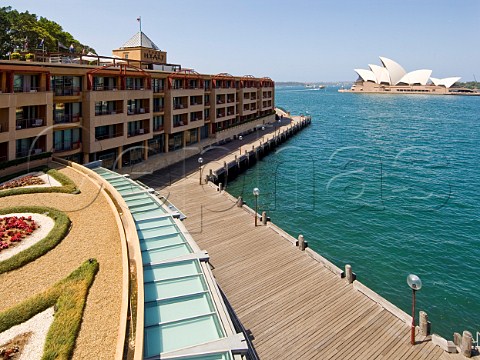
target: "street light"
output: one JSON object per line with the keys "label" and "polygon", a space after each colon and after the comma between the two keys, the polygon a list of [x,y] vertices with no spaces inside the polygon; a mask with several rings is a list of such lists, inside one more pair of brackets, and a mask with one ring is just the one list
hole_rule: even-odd
{"label": "street light", "polygon": [[416,291],[420,290],[422,287],[422,281],[417,275],[411,274],[407,276],[407,283],[412,290],[412,315],[411,336],[411,345],[415,345],[415,299]]}
{"label": "street light", "polygon": [[199,168],[199,183],[201,186],[202,182],[202,168],[203,158],[201,157],[198,158]]}
{"label": "street light", "polygon": [[258,205],[258,197],[260,193],[259,189],[258,188],[254,188],[253,190],[253,194],[255,198],[255,226],[257,226],[257,217],[258,211],[257,213]]}
{"label": "street light", "polygon": [[[241,141],[243,140],[243,139],[242,135],[241,135],[237,138]],[[240,156],[242,154],[241,149],[241,144],[239,148],[240,152]]]}

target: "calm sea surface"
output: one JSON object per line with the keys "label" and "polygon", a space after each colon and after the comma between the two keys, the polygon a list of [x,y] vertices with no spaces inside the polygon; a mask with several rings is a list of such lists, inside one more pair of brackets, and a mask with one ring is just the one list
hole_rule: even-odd
{"label": "calm sea surface", "polygon": [[293,86],[276,89],[276,104],[296,114],[310,114],[313,120],[311,125],[228,186],[228,191],[235,196],[242,195],[250,205],[254,203],[251,189],[260,188],[259,212],[266,210],[274,222],[295,237],[302,233],[312,248],[342,268],[347,263],[351,264],[358,279],[407,312],[411,314],[411,291],[406,282],[407,274],[415,273],[423,280],[423,288],[417,295],[417,307],[427,312],[432,323],[432,331],[450,339],[454,331],[480,331],[480,97],[409,95],[376,95],[339,93],[332,87],[317,91]]}

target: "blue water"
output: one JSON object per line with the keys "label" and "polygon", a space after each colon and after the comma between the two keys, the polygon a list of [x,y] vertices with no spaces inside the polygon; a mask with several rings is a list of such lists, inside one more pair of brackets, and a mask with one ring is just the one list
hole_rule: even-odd
{"label": "blue water", "polygon": [[409,95],[378,95],[338,93],[336,88],[317,91],[288,87],[276,89],[276,104],[296,114],[312,114],[313,124],[229,185],[227,190],[235,196],[242,195],[249,204],[253,204],[252,188],[260,187],[259,212],[266,210],[275,223],[295,237],[302,233],[308,241],[309,246],[342,268],[350,263],[359,280],[407,312],[411,313],[411,291],[406,282],[407,274],[414,273],[423,280],[423,288],[417,294],[417,308],[428,313],[433,332],[451,338],[454,331],[480,331],[480,165],[480,97]]}

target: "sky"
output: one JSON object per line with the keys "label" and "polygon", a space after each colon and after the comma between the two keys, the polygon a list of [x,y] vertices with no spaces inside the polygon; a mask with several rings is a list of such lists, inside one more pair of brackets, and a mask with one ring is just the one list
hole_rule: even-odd
{"label": "sky", "polygon": [[480,0],[333,0],[329,1],[319,0],[134,0],[82,0],[78,1],[52,0],[11,0],[6,6],[43,16],[58,23],[79,41],[94,48],[99,55],[111,56],[111,50],[120,47],[139,30],[138,16],[142,17],[142,31],[162,50],[167,51],[167,61],[202,73],[215,74],[223,72],[238,75],[268,76],[277,81],[319,82],[324,81],[353,81],[357,78],[353,68],[368,68],[368,64],[380,64],[379,56],[394,59],[408,71],[431,68],[433,77],[461,76],[463,81],[472,81],[476,77],[480,82]]}

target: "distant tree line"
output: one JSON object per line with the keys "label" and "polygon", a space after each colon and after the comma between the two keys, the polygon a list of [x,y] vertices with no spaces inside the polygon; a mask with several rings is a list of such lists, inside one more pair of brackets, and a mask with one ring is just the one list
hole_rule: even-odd
{"label": "distant tree line", "polygon": [[457,82],[452,86],[455,87],[462,87],[472,89],[480,89],[480,83],[478,83],[475,81],[471,81],[467,82]]}
{"label": "distant tree line", "polygon": [[26,52],[43,51],[48,52],[67,51],[73,44],[72,52],[79,53],[83,51],[86,53],[91,52],[95,53],[95,50],[86,45],[82,44],[69,33],[64,31],[62,27],[55,22],[28,12],[19,12],[9,7],[0,7],[0,58],[6,59],[13,52]]}

